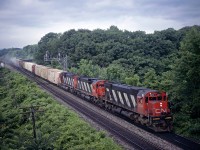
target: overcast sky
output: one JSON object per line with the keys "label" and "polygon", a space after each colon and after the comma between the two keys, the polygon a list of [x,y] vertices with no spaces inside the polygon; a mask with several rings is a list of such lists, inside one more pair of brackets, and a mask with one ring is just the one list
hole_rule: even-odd
{"label": "overcast sky", "polygon": [[120,29],[125,29],[131,31],[135,31],[140,30],[149,33],[169,28],[179,29],[185,26],[200,25],[200,0],[0,0],[0,48],[21,47],[28,45],[37,44],[41,37],[50,32],[62,33],[71,29],[78,29],[82,28],[91,30],[99,28],[102,29],[106,29],[113,25],[117,26]]}

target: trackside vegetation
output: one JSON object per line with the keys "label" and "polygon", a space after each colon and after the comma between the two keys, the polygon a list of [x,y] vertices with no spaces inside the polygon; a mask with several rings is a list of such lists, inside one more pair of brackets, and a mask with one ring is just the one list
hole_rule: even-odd
{"label": "trackside vegetation", "polygon": [[98,29],[91,31],[92,30],[82,29],[76,30],[72,29],[63,33],[48,33],[42,37],[38,43],[34,45],[27,45],[21,50],[14,50],[9,49],[0,51],[0,57],[8,53],[8,52],[12,52],[12,56],[25,59],[33,59],[34,62],[44,65],[50,65],[56,68],[62,68],[58,62],[44,62],[44,56],[47,50],[50,54],[50,55],[56,57],[59,51],[61,55],[68,55],[68,71],[87,76],[100,78],[135,86],[140,86],[158,90],[163,90],[168,93],[169,99],[172,103],[172,109],[174,116],[174,132],[185,136],[200,139],[200,56],[200,26],[195,25],[191,27],[187,27],[177,30],[170,28],[160,31],[154,31],[154,33],[148,34],[143,31],[135,31],[119,30],[116,26],[112,26],[106,30]]}
{"label": "trackside vegetation", "polygon": [[[87,123],[79,118],[75,113],[58,103],[49,95],[45,92],[40,89],[37,85],[25,77],[17,73],[11,72],[7,69],[0,68],[0,136],[0,149],[16,149],[20,150],[27,149],[49,149],[47,150],[56,149],[67,149],[71,150],[80,149],[115,149],[120,150],[121,148],[119,145],[115,144],[111,138],[107,137],[105,133],[101,131],[97,131],[93,128]],[[33,137],[33,127],[31,118],[31,114],[21,114],[30,110],[24,107],[31,106],[36,106],[40,105],[37,110],[38,112],[35,113],[36,119],[36,131],[37,136],[36,141]]]}

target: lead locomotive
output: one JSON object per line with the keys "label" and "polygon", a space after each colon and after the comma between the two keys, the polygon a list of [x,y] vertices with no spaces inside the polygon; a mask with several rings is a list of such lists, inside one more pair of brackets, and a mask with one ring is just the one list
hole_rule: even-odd
{"label": "lead locomotive", "polygon": [[83,77],[69,72],[65,72],[61,70],[55,69],[52,68],[21,60],[17,60],[17,65],[22,68],[34,74],[75,94],[88,99],[104,107],[105,108],[121,114],[139,123],[144,124],[155,131],[161,132],[162,131],[172,131],[172,124],[173,120],[166,92],[162,92],[142,87],[131,86],[112,82],[106,80],[102,80],[95,78]]}

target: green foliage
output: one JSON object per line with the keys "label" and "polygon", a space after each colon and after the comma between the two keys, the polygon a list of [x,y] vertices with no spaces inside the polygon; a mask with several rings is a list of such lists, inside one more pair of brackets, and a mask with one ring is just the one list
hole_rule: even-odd
{"label": "green foliage", "polygon": [[33,59],[35,54],[38,50],[38,45],[36,44],[34,45],[28,45],[24,47],[23,48],[21,51],[16,51],[13,55],[17,57],[17,58],[26,59]]}
{"label": "green foliage", "polygon": [[[103,79],[105,79],[113,81],[121,82],[125,82],[131,79],[126,78],[127,75],[125,70],[120,64],[116,63],[117,62],[111,64],[106,68],[101,68],[100,66],[96,65],[95,66],[91,60],[90,61],[83,59],[82,58],[79,64],[78,62],[78,69],[73,67],[73,68],[70,69],[70,71],[76,73],[80,75],[83,75],[91,77],[97,77]],[[133,79],[135,84],[140,84],[139,81],[139,76],[135,75],[134,75]],[[132,81],[130,81],[130,84],[132,84]]]}
{"label": "green foliage", "polygon": [[37,63],[42,64],[44,60],[44,56],[46,53],[47,50],[51,55],[56,55],[57,57],[58,51],[57,46],[59,43],[60,34],[53,33],[49,33],[47,34],[43,37],[41,39],[38,43],[38,47],[37,51],[34,56],[35,59]]}
{"label": "green foliage", "polygon": [[174,74],[170,71],[166,71],[168,72],[163,72],[160,79],[161,79],[160,85],[162,90],[163,89],[166,91],[170,91],[170,86],[173,85]]}
{"label": "green foliage", "polygon": [[197,119],[192,119],[189,114],[182,112],[178,113],[177,112],[174,116],[174,126],[176,133],[183,135],[187,137],[194,138],[194,139],[198,139],[200,138],[199,134],[200,136],[200,123],[199,125],[200,120],[199,118]]}
{"label": "green foliage", "polygon": [[67,54],[69,58],[69,67],[78,67],[78,63],[83,59],[90,61],[91,60],[94,64],[104,68],[109,66],[114,61],[122,59],[126,60],[121,65],[128,67],[127,69],[133,69],[138,76],[144,75],[149,68],[154,68],[157,74],[161,74],[163,71],[167,71],[169,70],[168,66],[170,62],[165,60],[172,54],[178,52],[180,40],[185,34],[184,30],[177,31],[173,29],[169,29],[157,32],[153,34],[145,34],[145,32],[141,31],[132,32],[119,30],[116,26],[112,26],[106,30],[101,30],[99,29],[91,31],[89,30],[69,30],[62,34],[49,33],[42,37],[38,44],[38,50],[35,54],[35,58],[37,62],[42,63],[43,57],[46,51],[48,51],[55,57],[59,51],[63,54]]}
{"label": "green foliage", "polygon": [[16,52],[22,50],[19,48],[7,48],[9,49],[4,49],[0,50],[0,57],[4,56],[8,54],[10,54],[16,51]]}
{"label": "green foliage", "polygon": [[[199,67],[200,61],[200,30],[198,30],[194,28],[192,28],[187,34],[183,41],[182,40],[179,54],[179,58],[176,63],[173,72],[174,70],[174,81],[172,85],[173,87],[172,95],[174,100],[175,106],[176,111],[180,113],[184,116],[188,116],[187,124],[185,124],[183,119],[181,119],[177,120],[177,124],[184,124],[184,126],[185,130],[180,133],[186,134],[190,133],[190,135],[194,135],[200,137],[199,136],[199,129],[196,128],[199,127],[199,122],[194,124],[196,125],[194,126],[193,127],[193,123],[200,119],[200,98],[199,100],[200,94],[200,65]],[[185,129],[190,129],[189,132]],[[194,133],[194,131],[198,131],[195,134]]]}
{"label": "green foliage", "polygon": [[[12,73],[5,69],[0,69],[0,74],[2,78],[0,78],[0,89],[1,93],[0,106],[0,149],[67,149],[121,149],[118,145],[114,144],[113,140],[105,136],[105,133],[96,130],[90,127],[90,125],[86,123],[82,120],[73,112],[67,109],[62,105],[59,104],[54,100],[46,93],[39,89],[36,84],[33,83],[29,80],[22,76],[17,73]],[[26,109],[18,109],[21,107],[29,106],[31,105],[43,105],[39,110],[44,110],[44,113],[35,113],[36,118],[36,122],[37,140],[33,139],[32,122],[29,114],[19,114],[30,110]]]}
{"label": "green foliage", "polygon": [[159,79],[158,81],[159,78],[156,74],[155,70],[153,69],[149,69],[147,73],[145,73],[144,78],[144,85],[147,87],[154,89],[158,89],[159,85]]}
{"label": "green foliage", "polygon": [[92,64],[92,61],[88,61],[88,60],[81,59],[80,63],[78,64],[79,68],[78,74],[92,77],[98,77],[100,72],[100,70],[99,66],[95,65]]}
{"label": "green foliage", "polygon": [[117,64],[110,64],[106,69],[107,75],[107,79],[111,81],[115,81],[119,82],[124,80],[122,79],[124,79],[126,75],[124,69],[121,65]]}
{"label": "green foliage", "polygon": [[[196,30],[197,29],[192,29],[187,35],[181,44],[180,53],[179,52],[180,57],[177,61],[174,71],[175,73],[175,83],[174,81],[175,90],[176,94],[181,96],[176,98],[179,102],[185,103],[183,102],[195,103],[199,101],[200,87],[200,77],[199,79],[200,73],[200,66],[197,64],[200,64],[200,43],[200,31]],[[200,117],[200,112],[196,113],[196,117]],[[175,95],[174,95],[175,98],[177,96]]]}
{"label": "green foliage", "polygon": [[140,79],[140,77],[136,74],[132,77],[126,77],[125,79],[125,83],[129,85],[137,86],[141,86]]}

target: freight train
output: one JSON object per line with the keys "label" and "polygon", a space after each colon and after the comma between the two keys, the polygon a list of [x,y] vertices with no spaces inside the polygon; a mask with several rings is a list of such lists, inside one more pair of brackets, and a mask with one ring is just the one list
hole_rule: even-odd
{"label": "freight train", "polygon": [[17,59],[16,64],[20,67],[60,87],[72,93],[85,98],[107,109],[120,114],[129,118],[135,122],[137,122],[147,126],[157,132],[167,131],[171,131],[172,127],[173,117],[170,108],[170,106],[166,92],[162,92],[154,90],[148,88],[132,86],[112,82],[105,80],[101,80],[97,78],[92,78],[83,76],[79,76],[73,73],[64,71],[57,69],[55,69],[34,63],[30,62],[22,61],[24,60]]}

